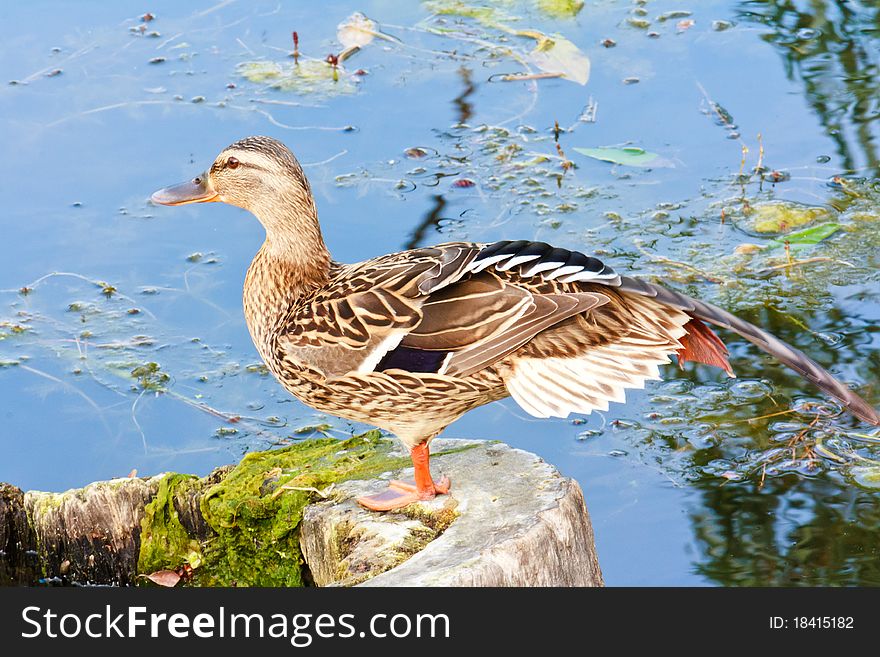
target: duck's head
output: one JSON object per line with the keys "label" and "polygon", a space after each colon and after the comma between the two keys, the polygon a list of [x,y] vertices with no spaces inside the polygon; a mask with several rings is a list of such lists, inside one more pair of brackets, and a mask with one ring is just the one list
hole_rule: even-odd
{"label": "duck's head", "polygon": [[189,181],[161,189],[152,194],[151,199],[154,203],[173,206],[186,204],[221,201],[246,209],[256,215],[271,235],[302,230],[304,224],[317,224],[317,216],[309,184],[298,161],[290,150],[278,140],[263,136],[252,136],[233,143],[222,151],[208,170]]}

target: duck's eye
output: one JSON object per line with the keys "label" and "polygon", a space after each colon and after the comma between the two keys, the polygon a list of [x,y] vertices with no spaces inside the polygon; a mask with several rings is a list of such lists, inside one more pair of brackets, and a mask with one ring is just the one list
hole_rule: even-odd
{"label": "duck's eye", "polygon": [[228,168],[232,169],[236,169],[239,165],[240,163],[238,159],[234,157],[231,157],[227,160],[226,164]]}

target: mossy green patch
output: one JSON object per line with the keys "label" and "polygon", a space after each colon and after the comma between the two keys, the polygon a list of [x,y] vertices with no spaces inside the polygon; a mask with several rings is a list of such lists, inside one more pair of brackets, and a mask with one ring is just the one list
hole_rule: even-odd
{"label": "mossy green patch", "polygon": [[[375,430],[343,441],[329,438],[309,440],[281,449],[249,454],[217,483],[208,484],[188,475],[170,475],[164,479],[155,498],[147,507],[142,527],[139,573],[147,573],[162,569],[176,569],[186,564],[194,567],[192,584],[203,586],[303,586],[302,556],[299,544],[299,527],[305,507],[332,484],[346,480],[367,478],[406,466],[410,459],[390,455],[396,445]],[[200,505],[201,514],[213,534],[201,543],[193,539],[181,523],[174,500],[181,499],[187,487],[203,488]]]}
{"label": "mossy green patch", "polygon": [[199,542],[191,537],[180,521],[179,515],[174,503],[175,497],[195,485],[199,478],[192,475],[180,474],[169,474],[161,480],[158,491],[152,502],[145,507],[145,514],[141,524],[141,543],[138,564],[138,573],[149,573],[169,567],[177,567],[190,561],[190,553],[198,553],[200,549]]}

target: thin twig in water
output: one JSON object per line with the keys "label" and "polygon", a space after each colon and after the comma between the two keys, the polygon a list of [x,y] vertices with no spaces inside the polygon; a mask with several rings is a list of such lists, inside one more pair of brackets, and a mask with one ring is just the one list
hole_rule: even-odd
{"label": "thin twig in water", "polygon": [[260,104],[268,104],[295,107],[324,107],[319,105],[308,105],[301,102],[284,100],[255,98],[249,102]]}
{"label": "thin twig in water", "polygon": [[97,413],[108,434],[112,435],[110,428],[106,421],[103,411],[99,405],[85,393],[75,386],[61,379],[41,370],[19,363],[18,368],[51,381],[76,394],[84,399]]}
{"label": "thin twig in water", "polygon": [[58,63],[63,64],[81,56],[97,48],[97,45],[91,44],[93,45],[86,46],[71,54],[63,60],[33,73],[19,82],[26,84],[56,69],[60,68]]}
{"label": "thin twig in water", "polygon": [[130,107],[150,105],[181,105],[181,103],[168,100],[140,100],[138,101],[126,101],[82,111],[56,120],[43,126],[43,128],[51,128],[71,120],[94,114],[112,110]]}
{"label": "thin twig in water", "polygon": [[279,121],[268,111],[254,107],[238,107],[229,105],[230,108],[245,111],[251,111],[263,115],[269,122],[278,127],[289,130],[313,130],[322,131],[343,132],[349,130],[350,126],[333,127],[327,126],[292,126]]}
{"label": "thin twig in water", "polygon": [[641,253],[652,261],[687,270],[699,276],[712,283],[721,284],[725,283],[725,279],[716,276],[703,271],[687,263],[678,261],[656,254],[651,253],[646,250],[639,240],[635,240],[635,246]]}
{"label": "thin twig in water", "polygon": [[782,415],[794,413],[794,410],[789,409],[760,416],[734,421],[723,423],[722,426],[733,425],[743,423],[751,423],[770,418]]}
{"label": "thin twig in water", "polygon": [[164,390],[165,394],[186,404],[194,408],[221,419],[228,423],[237,425],[247,429],[251,433],[275,440],[278,436],[265,430],[237,414],[226,413],[222,411],[215,409],[201,402],[197,402],[190,399],[171,390]]}
{"label": "thin twig in water", "polygon": [[360,46],[352,45],[340,52],[337,56],[337,62],[341,64],[342,63],[361,50]]}
{"label": "thin twig in water", "polygon": [[171,37],[166,39],[157,46],[155,50],[160,50],[164,48],[168,44],[177,39],[183,35],[183,33],[178,33]]}
{"label": "thin twig in water", "polygon": [[[37,279],[25,287],[32,289],[49,279],[56,277],[70,277],[87,282],[96,287],[103,287],[103,285],[98,281],[76,273],[68,272],[52,272]],[[155,321],[156,316],[149,310],[140,306],[134,299],[116,290],[113,294],[117,297],[126,301],[137,307],[144,313]],[[18,291],[16,290],[0,290],[0,292]]]}
{"label": "thin twig in water", "polygon": [[247,51],[250,56],[255,57],[256,57],[256,53],[249,48],[240,38],[236,38],[236,41]]}
{"label": "thin twig in water", "polygon": [[501,82],[534,80],[547,79],[563,77],[563,73],[544,72],[544,73],[503,74],[498,76],[492,76],[489,81],[501,81]]}
{"label": "thin twig in water", "polygon": [[346,155],[348,152],[347,150],[343,150],[338,153],[324,160],[317,162],[307,163],[301,164],[304,168],[308,167],[319,166],[327,164],[342,156]]}
{"label": "thin twig in water", "polygon": [[787,269],[792,267],[821,262],[835,262],[855,269],[855,265],[849,262],[827,257],[814,257],[803,260],[797,260],[761,269],[755,272],[759,274],[782,269]]}
{"label": "thin twig in water", "polygon": [[761,132],[757,134],[757,139],[759,146],[759,150],[758,161],[755,170],[760,174],[763,164],[764,153],[764,149]]}
{"label": "thin twig in water", "polygon": [[147,392],[144,388],[138,395],[132,404],[130,413],[131,419],[141,436],[144,453],[147,454],[148,450],[145,433],[138,421],[136,416],[137,410],[137,406],[143,396]]}
{"label": "thin twig in water", "polygon": [[236,0],[222,0],[221,2],[200,12],[194,14],[189,18],[201,18],[212,13],[221,9],[233,3]]}

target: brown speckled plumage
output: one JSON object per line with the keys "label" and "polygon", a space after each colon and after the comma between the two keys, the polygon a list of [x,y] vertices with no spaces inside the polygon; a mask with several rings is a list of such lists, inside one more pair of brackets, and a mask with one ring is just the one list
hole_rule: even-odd
{"label": "brown speckled plumage", "polygon": [[[730,371],[723,345],[702,321],[736,331],[810,379],[866,421],[880,423],[876,411],[803,354],[723,310],[645,282],[618,275],[594,258],[534,242],[451,243],[392,254],[349,265],[332,262],[323,241],[309,184],[294,156],[281,143],[267,137],[251,137],[224,149],[201,183],[199,200],[222,200],[252,211],[266,227],[267,238],[248,271],[244,288],[244,312],[250,332],[264,362],[287,390],[313,408],[390,430],[411,447],[430,439],[467,410],[510,395],[526,410],[539,418],[607,407],[608,401],[622,401],[624,388],[641,387],[647,379],[659,378],[658,367],[672,356],[714,364]],[[179,203],[164,190],[154,199],[167,204]]]}

